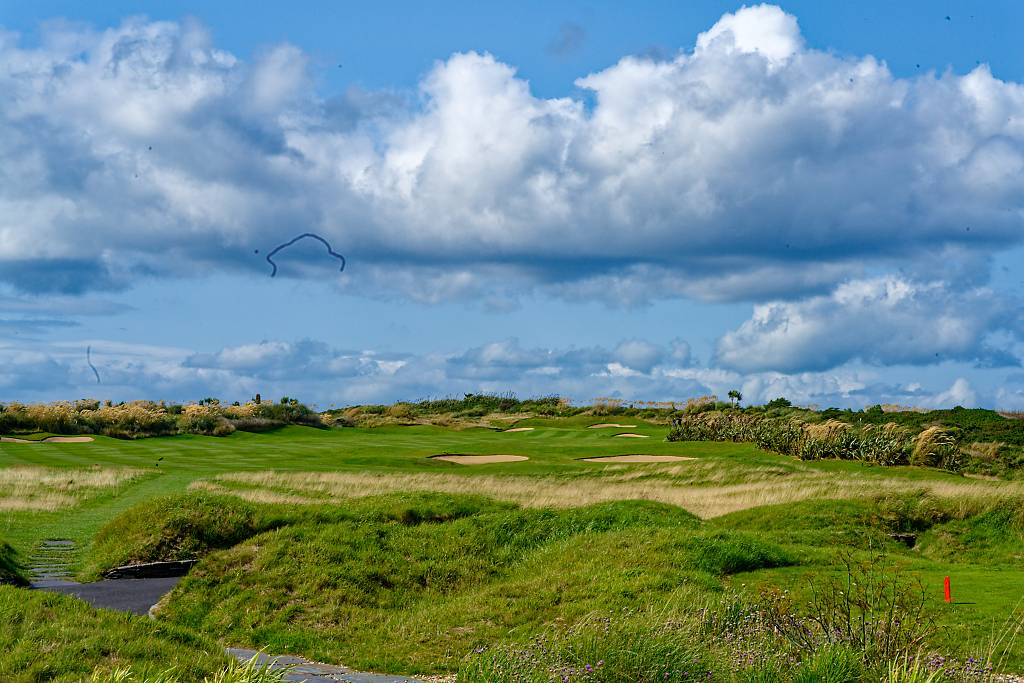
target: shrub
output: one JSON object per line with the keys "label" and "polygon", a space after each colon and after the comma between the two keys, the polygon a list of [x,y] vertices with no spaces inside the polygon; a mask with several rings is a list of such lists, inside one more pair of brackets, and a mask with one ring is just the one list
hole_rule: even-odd
{"label": "shrub", "polygon": [[839,576],[819,576],[809,580],[810,597],[801,604],[796,604],[788,592],[769,587],[763,595],[763,615],[774,631],[788,641],[792,647],[810,657],[824,648],[848,648],[860,653],[865,659],[882,662],[908,659],[918,652],[933,629],[933,623],[925,608],[926,598],[924,589],[918,579],[905,579],[897,566],[881,572],[877,562],[860,562],[847,555],[842,558],[845,571]]}
{"label": "shrub", "polygon": [[93,426],[93,431],[112,437],[133,439],[151,436],[177,434],[177,421],[163,409],[150,402],[139,401],[115,406],[104,406],[94,411],[85,409],[80,413],[83,419]]}
{"label": "shrub", "polygon": [[412,419],[414,416],[414,412],[412,406],[407,403],[396,403],[387,409],[386,414],[390,417],[402,420]]}
{"label": "shrub", "polygon": [[[964,457],[952,430],[936,426],[928,427],[918,434],[895,422],[858,425],[831,417],[821,422],[802,420],[794,414],[775,416],[756,410],[728,409],[687,413],[673,420],[668,441],[739,441],[755,443],[759,448],[807,460],[830,459],[852,459],[885,466],[913,464],[958,471],[964,467]],[[829,410],[822,414],[827,415],[841,412]]]}
{"label": "shrub", "polygon": [[234,426],[223,416],[219,406],[208,404],[191,404],[184,407],[179,423],[182,430],[189,433],[216,436],[224,436],[235,431]]}
{"label": "shrub", "polygon": [[280,428],[286,424],[281,421],[258,417],[249,417],[247,418],[233,419],[229,420],[230,424],[238,431],[251,432],[265,432]]}
{"label": "shrub", "polygon": [[772,409],[787,408],[792,406],[792,403],[787,399],[783,397],[780,397],[769,401],[763,406],[767,409]]}
{"label": "shrub", "polygon": [[254,405],[253,416],[290,424],[299,424],[307,426],[321,427],[325,426],[321,420],[320,416],[309,408],[296,400],[285,397],[280,403],[276,404],[266,402]]}
{"label": "shrub", "polygon": [[958,470],[962,464],[959,448],[952,434],[945,428],[938,426],[931,426],[922,431],[915,439],[910,464],[937,467],[952,470]]}

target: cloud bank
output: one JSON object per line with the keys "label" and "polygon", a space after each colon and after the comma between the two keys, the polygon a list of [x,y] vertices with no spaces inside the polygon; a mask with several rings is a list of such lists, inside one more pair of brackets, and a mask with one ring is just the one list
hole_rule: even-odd
{"label": "cloud bank", "polygon": [[0,33],[0,279],[26,292],[81,292],[128,287],[140,277],[191,276],[221,270],[267,275],[261,251],[304,231],[318,232],[351,260],[340,278],[317,251],[295,250],[280,261],[283,277],[335,278],[352,291],[386,292],[428,300],[516,294],[538,288],[563,297],[635,303],[662,296],[761,301],[821,295],[868,272],[902,267],[910,278],[925,281],[940,258],[958,284],[979,286],[991,254],[1021,241],[1024,187],[1024,86],[996,79],[984,65],[965,75],[946,73],[898,79],[875,57],[841,57],[806,46],[795,18],[765,4],[726,15],[671,60],[628,56],[606,69],[578,78],[579,96],[539,99],[513,67],[482,53],[454,54],[425,73],[417,93],[368,93],[355,89],[334,98],[317,92],[306,54],[292,45],[275,46],[248,63],[215,46],[202,25],[131,20],[105,31],[51,24],[37,46],[24,46],[17,35]]}
{"label": "cloud bank", "polygon": [[[941,282],[922,283],[891,277],[846,282],[830,294],[795,302],[773,302],[756,306],[752,318],[720,338],[715,359],[724,366],[743,371],[775,370],[785,372],[826,370],[856,360],[879,365],[926,365],[950,359],[986,366],[1019,366],[1020,358],[1003,348],[1006,338],[1024,340],[1020,301],[998,296],[987,287],[953,291]],[[1002,332],[1003,338],[995,341],[994,337]]]}
{"label": "cloud bank", "polygon": [[317,340],[271,341],[237,345],[212,352],[91,340],[92,359],[104,381],[99,386],[86,362],[84,345],[64,342],[39,343],[30,348],[0,341],[0,396],[16,392],[20,400],[55,400],[84,395],[125,401],[139,398],[184,401],[213,395],[225,400],[245,400],[260,392],[264,397],[297,396],[322,407],[460,395],[465,392],[515,393],[521,397],[557,394],[583,404],[608,395],[629,400],[683,401],[694,396],[713,394],[724,397],[730,389],[740,389],[746,403],[762,403],[782,395],[799,404],[858,408],[880,402],[929,407],[989,405],[1005,409],[1024,409],[1024,375],[1010,378],[993,389],[978,387],[964,376],[929,385],[893,382],[891,371],[850,366],[829,372],[743,372],[699,364],[691,357],[688,345],[677,339],[664,345],[633,338],[611,347],[530,348],[510,338],[455,352],[421,354],[339,349]]}

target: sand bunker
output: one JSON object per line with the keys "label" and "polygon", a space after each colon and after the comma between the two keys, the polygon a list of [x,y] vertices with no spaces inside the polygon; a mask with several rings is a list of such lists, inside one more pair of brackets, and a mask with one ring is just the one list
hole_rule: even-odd
{"label": "sand bunker", "polygon": [[693,460],[697,458],[690,457],[667,455],[654,455],[632,454],[630,455],[624,455],[597,457],[582,459],[588,462],[631,463],[657,463]]}
{"label": "sand bunker", "polygon": [[0,442],[7,443],[32,444],[33,443],[77,443],[94,442],[93,437],[85,436],[56,436],[47,438],[40,440],[30,440],[11,437],[0,437]]}
{"label": "sand bunker", "polygon": [[503,430],[506,433],[519,432],[532,431],[536,428],[532,427],[517,427],[519,428],[514,428]]}
{"label": "sand bunker", "polygon": [[469,465],[516,462],[528,460],[529,458],[525,456],[500,454],[492,455],[471,455],[449,454],[443,455],[431,456],[432,459],[441,460],[458,464]]}
{"label": "sand bunker", "polygon": [[640,434],[632,433],[623,433],[614,435],[614,438],[649,438],[649,436]]}
{"label": "sand bunker", "polygon": [[628,424],[606,423],[600,423],[596,424],[588,425],[588,429],[615,428],[634,428],[638,425],[634,424]]}

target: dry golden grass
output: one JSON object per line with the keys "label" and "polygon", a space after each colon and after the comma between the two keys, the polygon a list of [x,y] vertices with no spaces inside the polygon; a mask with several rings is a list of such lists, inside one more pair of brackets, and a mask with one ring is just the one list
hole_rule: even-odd
{"label": "dry golden grass", "polygon": [[1005,447],[1005,444],[1001,442],[975,442],[966,447],[966,450],[971,457],[981,460],[992,461],[997,458],[1001,449]]}
{"label": "dry golden grass", "polygon": [[852,428],[850,424],[836,420],[830,419],[822,423],[811,423],[802,425],[804,430],[810,438],[820,441],[830,440],[839,436]]}
{"label": "dry golden grass", "polygon": [[0,469],[0,511],[53,511],[73,506],[85,498],[100,491],[116,488],[140,476],[143,471],[126,468],[111,468],[63,469],[32,466],[19,466]]}
{"label": "dry golden grass", "polygon": [[[1024,496],[1024,485],[1018,483],[953,480],[914,481],[900,478],[865,477],[847,474],[841,478],[820,471],[754,481],[718,485],[683,483],[660,478],[629,479],[628,475],[567,480],[553,477],[473,476],[471,489],[475,493],[532,507],[570,507],[617,500],[642,499],[677,505],[703,518],[711,518],[743,509],[815,499],[851,499],[914,490],[964,501],[962,505],[974,505],[997,496]],[[312,503],[396,492],[421,491],[465,493],[468,481],[465,476],[450,474],[288,473],[268,471],[257,473],[235,473],[216,476],[213,482],[199,482],[192,487],[227,493],[251,500]],[[630,465],[608,466],[613,473],[616,467],[626,469]]]}

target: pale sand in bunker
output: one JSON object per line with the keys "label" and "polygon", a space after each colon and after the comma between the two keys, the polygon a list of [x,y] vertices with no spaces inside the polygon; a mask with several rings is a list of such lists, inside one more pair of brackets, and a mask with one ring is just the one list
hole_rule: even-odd
{"label": "pale sand in bunker", "polygon": [[617,434],[612,438],[649,438],[649,436],[640,434],[632,433],[623,433],[621,434]]}
{"label": "pale sand in bunker", "polygon": [[41,443],[79,443],[94,442],[93,437],[85,436],[74,436],[66,437],[56,436],[47,438],[40,440],[29,440],[11,437],[0,437],[0,442],[7,443],[18,443],[22,444]]}
{"label": "pale sand in bunker", "polygon": [[523,432],[528,431],[532,431],[536,428],[532,427],[517,427],[519,428],[514,428],[503,430],[504,433]]}
{"label": "pale sand in bunker", "polygon": [[634,428],[638,425],[634,424],[627,424],[607,423],[591,424],[586,428],[590,429],[613,428]]}
{"label": "pale sand in bunker", "polygon": [[447,455],[441,455],[431,456],[431,459],[441,460],[458,464],[467,465],[518,462],[530,459],[525,456],[504,454],[484,455],[445,454]]}
{"label": "pale sand in bunker", "polygon": [[583,458],[585,462],[610,463],[659,463],[692,460],[696,460],[696,458],[691,457],[667,455],[630,454],[626,455],[606,456],[601,457]]}

